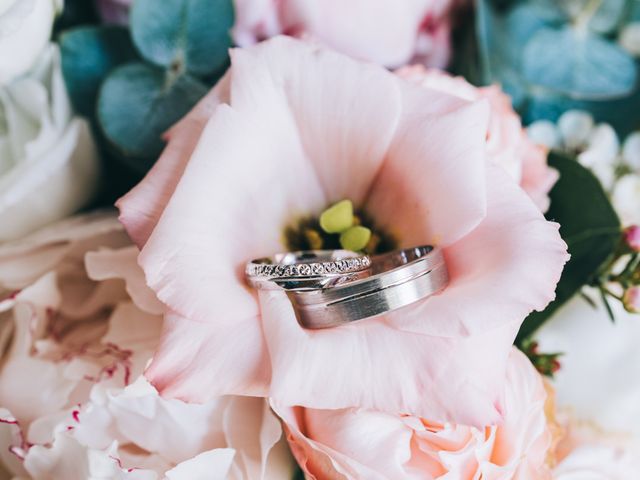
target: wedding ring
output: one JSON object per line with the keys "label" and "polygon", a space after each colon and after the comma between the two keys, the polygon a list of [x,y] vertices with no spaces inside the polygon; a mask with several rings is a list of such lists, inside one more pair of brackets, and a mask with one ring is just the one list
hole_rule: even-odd
{"label": "wedding ring", "polygon": [[254,287],[264,289],[283,288],[289,290],[312,290],[322,288],[328,288],[341,283],[361,278],[367,275],[371,262],[368,256],[345,250],[310,250],[277,254],[272,257],[267,257],[254,260],[246,265],[245,273],[249,284]]}
{"label": "wedding ring", "polygon": [[302,327],[310,329],[320,329],[344,325],[393,311],[440,292],[447,285],[449,278],[445,260],[441,250],[430,246],[421,246],[397,251],[377,256],[371,258],[371,268],[366,277],[345,282],[326,288],[300,289],[287,290],[287,295],[293,306],[298,321]]}

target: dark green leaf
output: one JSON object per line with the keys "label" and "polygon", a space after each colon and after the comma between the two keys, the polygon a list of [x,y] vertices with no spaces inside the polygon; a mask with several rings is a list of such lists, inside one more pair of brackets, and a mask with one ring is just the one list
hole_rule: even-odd
{"label": "dark green leaf", "polygon": [[208,90],[204,85],[189,75],[175,76],[171,73],[143,63],[135,63],[119,67],[108,76],[99,93],[98,106],[98,119],[100,127],[109,141],[126,157],[137,157],[147,159],[132,166],[139,171],[146,171],[153,163],[164,147],[162,136],[167,129],[185,115]]}
{"label": "dark green leaf", "polygon": [[100,85],[109,72],[118,65],[128,62],[136,58],[136,53],[134,49],[127,29],[122,27],[97,27],[81,27],[64,32],[59,39],[61,51],[63,75],[74,107],[82,116],[91,117],[95,111],[96,100]]}
{"label": "dark green leaf", "polygon": [[599,96],[616,96],[627,95],[634,89],[636,81],[636,66],[632,58],[627,53],[614,43],[588,31],[580,31],[568,26],[561,29],[545,28],[539,31],[533,36],[524,49],[522,71],[524,77],[529,83],[543,86],[574,97]]}
{"label": "dark green leaf", "polygon": [[556,291],[556,299],[542,312],[534,312],[526,318],[516,341],[520,343],[528,338],[563,304],[580,291],[581,287],[589,283],[602,265],[612,254],[620,241],[621,231],[620,222],[600,183],[591,172],[583,167],[574,159],[553,152],[549,158],[549,164],[560,172],[560,178],[550,193],[551,203],[547,218],[560,224],[560,232],[568,246],[571,257],[564,270]]}
{"label": "dark green leaf", "polygon": [[143,56],[150,61],[158,65],[188,72],[202,77],[218,70],[227,63],[228,49],[231,45],[230,31],[234,22],[234,13],[232,0],[164,0],[160,9],[157,0],[136,0],[131,11],[130,20],[134,42]]}

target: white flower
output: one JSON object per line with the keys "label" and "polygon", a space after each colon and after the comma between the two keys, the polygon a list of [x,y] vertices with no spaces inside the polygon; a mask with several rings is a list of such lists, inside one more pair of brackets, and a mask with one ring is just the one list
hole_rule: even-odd
{"label": "white flower", "polygon": [[579,110],[568,110],[560,116],[557,123],[559,131],[562,136],[565,147],[575,151],[585,146],[588,142],[594,126],[594,121],[592,116],[587,112]]}
{"label": "white flower", "polygon": [[629,174],[624,176],[617,181],[612,193],[612,201],[615,209],[624,225],[640,224],[640,174]]}
{"label": "white flower", "polygon": [[0,241],[18,238],[48,223],[61,219],[86,205],[91,199],[97,187],[99,163],[88,125],[84,120],[73,116],[61,72],[59,53],[55,45],[49,45],[41,55],[38,62],[28,74],[0,88]]}
{"label": "white flower", "polygon": [[224,479],[236,480],[285,479],[292,475],[292,463],[280,425],[264,399],[228,396],[200,405],[162,399],[142,375],[160,340],[164,307],[146,285],[136,261],[138,253],[111,211],[67,219],[18,241],[0,246],[0,430],[0,465],[17,478],[38,480],[135,479],[199,480]]}
{"label": "white flower", "polygon": [[1,0],[0,5],[0,85],[8,82],[16,77],[25,73],[33,66],[41,52],[49,41],[56,10],[62,10],[62,0]]}
{"label": "white flower", "polygon": [[557,127],[553,122],[546,120],[539,120],[529,125],[526,129],[526,131],[530,139],[536,143],[547,147],[551,149],[556,148],[560,148],[562,145],[562,139],[559,131]]}
{"label": "white flower", "polygon": [[640,57],[640,22],[631,22],[624,26],[619,35],[618,42],[622,48],[624,48],[627,52],[636,57]]}
{"label": "white flower", "polygon": [[622,152],[622,157],[625,164],[632,169],[636,171],[636,173],[640,174],[640,132],[634,132],[627,137],[624,142]]}

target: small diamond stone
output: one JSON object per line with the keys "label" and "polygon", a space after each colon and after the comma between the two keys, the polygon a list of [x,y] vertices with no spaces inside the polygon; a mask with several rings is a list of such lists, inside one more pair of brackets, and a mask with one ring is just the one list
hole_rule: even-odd
{"label": "small diamond stone", "polygon": [[279,276],[283,276],[285,272],[286,269],[285,266],[279,265],[275,267],[275,275]]}
{"label": "small diamond stone", "polygon": [[299,266],[299,271],[300,275],[308,275],[311,273],[311,269],[310,265],[306,264],[303,264]]}
{"label": "small diamond stone", "polygon": [[315,263],[311,265],[311,266],[313,274],[319,275],[324,273],[324,269],[323,265],[318,263]]}
{"label": "small diamond stone", "polygon": [[328,273],[336,273],[338,269],[336,262],[332,262],[328,264],[327,263],[326,269]]}

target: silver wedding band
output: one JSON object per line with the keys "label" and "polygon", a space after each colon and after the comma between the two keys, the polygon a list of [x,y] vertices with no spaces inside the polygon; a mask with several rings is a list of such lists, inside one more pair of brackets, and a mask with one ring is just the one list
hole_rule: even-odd
{"label": "silver wedding band", "polygon": [[[249,283],[257,288],[283,288],[292,304],[298,321],[303,328],[320,329],[340,326],[391,312],[440,292],[447,286],[449,278],[444,257],[441,250],[430,246],[418,246],[371,257],[358,256],[352,252],[339,251],[316,251],[277,255],[272,259],[261,259],[249,263],[246,270]],[[351,260],[351,267],[344,265],[341,272],[324,273],[301,275],[308,272],[307,268],[299,269],[303,265],[341,261]],[[268,265],[286,268],[266,269],[256,269],[255,265]],[[285,267],[297,266],[297,276]],[[327,255],[338,255],[337,259]]]}

